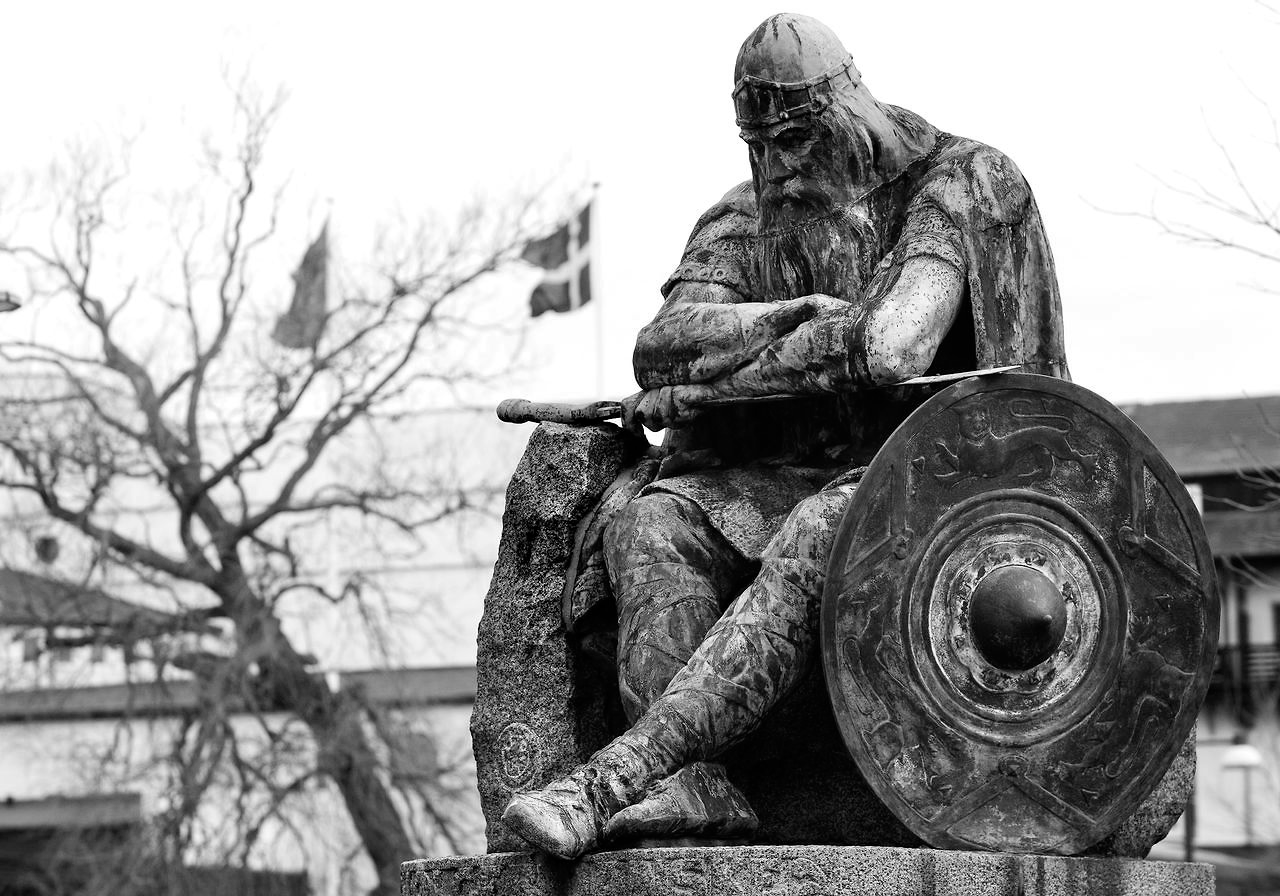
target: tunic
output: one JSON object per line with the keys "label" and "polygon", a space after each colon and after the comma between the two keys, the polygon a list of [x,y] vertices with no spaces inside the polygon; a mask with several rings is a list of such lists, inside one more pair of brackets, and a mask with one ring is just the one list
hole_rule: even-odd
{"label": "tunic", "polygon": [[[1040,215],[1027,183],[1013,162],[996,149],[966,138],[939,134],[931,150],[861,199],[856,207],[864,288],[853,291],[866,296],[893,284],[907,259],[928,255],[944,260],[964,273],[966,283],[961,309],[927,373],[934,374],[1019,364],[1024,371],[1067,378],[1060,300],[1051,254]],[[722,533],[747,557],[756,557],[797,503],[835,481],[845,481],[870,460],[892,432],[933,391],[921,388],[843,389],[833,376],[829,394],[777,402],[754,402],[705,412],[677,437],[673,448],[698,453],[706,467],[655,481],[642,494],[658,491],[681,495],[695,502]],[[679,266],[662,288],[665,297],[680,283],[709,283],[728,288],[743,302],[770,301],[764,294],[753,261],[759,220],[752,186],[749,181],[732,189],[696,223]],[[895,116],[923,122],[911,113],[894,109]]]}

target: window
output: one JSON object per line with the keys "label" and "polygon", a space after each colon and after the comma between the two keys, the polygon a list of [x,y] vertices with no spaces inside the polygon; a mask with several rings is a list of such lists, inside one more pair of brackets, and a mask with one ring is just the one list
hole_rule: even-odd
{"label": "window", "polygon": [[23,634],[23,658],[24,662],[36,662],[39,658],[42,652],[42,646],[40,633],[36,631],[30,631]]}

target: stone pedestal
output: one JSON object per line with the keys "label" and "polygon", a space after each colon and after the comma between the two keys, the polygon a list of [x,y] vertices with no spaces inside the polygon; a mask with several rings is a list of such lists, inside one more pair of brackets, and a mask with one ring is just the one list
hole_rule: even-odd
{"label": "stone pedestal", "polygon": [[1214,875],[1210,865],[1118,859],[1067,858],[865,846],[751,846],[747,847],[668,848],[603,852],[569,863],[518,853],[412,861],[402,865],[402,896],[801,896],[1214,896]]}

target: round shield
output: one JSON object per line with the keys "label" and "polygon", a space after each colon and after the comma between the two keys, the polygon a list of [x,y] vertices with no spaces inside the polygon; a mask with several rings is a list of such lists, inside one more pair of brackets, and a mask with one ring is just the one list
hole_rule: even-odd
{"label": "round shield", "polygon": [[831,557],[823,606],[822,641],[827,684],[844,740],[871,788],[908,828],[935,847],[1075,855],[1114,830],[1158,784],[1193,725],[1208,684],[1218,636],[1218,602],[1210,554],[1199,515],[1183,484],[1147,437],[1113,405],[1079,386],[1049,377],[1006,374],[963,381],[933,396],[908,418],[876,455],[844,516]]}

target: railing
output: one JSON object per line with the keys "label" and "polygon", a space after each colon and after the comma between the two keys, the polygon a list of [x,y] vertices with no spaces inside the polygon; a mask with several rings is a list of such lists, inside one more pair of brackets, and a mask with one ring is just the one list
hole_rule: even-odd
{"label": "railing", "polygon": [[1280,681],[1280,645],[1266,644],[1220,646],[1213,678],[1263,689],[1274,688]]}
{"label": "railing", "polygon": [[1260,705],[1280,700],[1280,645],[1267,644],[1228,645],[1219,649],[1206,700],[1206,708],[1226,707],[1240,715],[1242,722],[1248,723]]}

